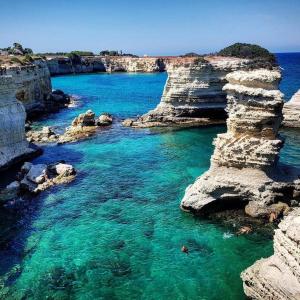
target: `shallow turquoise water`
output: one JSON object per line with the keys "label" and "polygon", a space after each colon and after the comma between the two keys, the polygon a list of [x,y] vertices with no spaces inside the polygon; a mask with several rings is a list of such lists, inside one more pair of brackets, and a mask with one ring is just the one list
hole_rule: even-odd
{"label": "shallow turquoise water", "polygon": [[[118,119],[143,113],[154,107],[159,101],[166,78],[165,74],[96,74],[92,75],[53,77],[53,86],[81,97],[82,106],[60,112],[41,124],[65,126],[80,112],[90,108],[99,113],[106,111],[118,117],[112,128],[103,130],[93,138],[79,143],[60,146],[46,146],[44,155],[35,162],[49,162],[64,158],[78,169],[78,178],[71,184],[54,188],[35,199],[35,208],[25,214],[21,227],[12,239],[12,246],[5,253],[5,258],[0,264],[0,270],[2,275],[18,265],[18,270],[6,280],[5,299],[240,299],[244,298],[241,281],[239,277],[240,272],[259,258],[272,254],[272,241],[256,233],[249,236],[235,236],[231,230],[207,220],[201,220],[180,211],[179,204],[186,186],[192,182],[209,167],[209,159],[212,152],[212,139],[226,128],[221,127],[175,131],[169,130],[154,131],[123,128]],[[179,250],[183,244],[188,246],[191,254],[187,255]]]}

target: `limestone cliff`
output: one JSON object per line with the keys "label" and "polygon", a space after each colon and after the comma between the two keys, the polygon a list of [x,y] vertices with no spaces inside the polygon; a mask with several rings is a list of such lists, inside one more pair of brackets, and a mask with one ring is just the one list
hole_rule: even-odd
{"label": "limestone cliff", "polygon": [[73,61],[67,57],[47,57],[47,64],[51,75],[58,75],[76,73],[110,72],[161,72],[165,70],[165,65],[164,60],[159,58],[153,57],[138,57],[116,56],[96,56],[92,57],[81,57],[79,61]]}
{"label": "limestone cliff", "polygon": [[300,128],[300,90],[298,90],[288,102],[284,104],[283,112],[284,118],[283,122],[283,126],[288,127]]}
{"label": "limestone cliff", "polygon": [[226,82],[225,77],[228,73],[237,70],[248,67],[252,64],[251,60],[229,57],[208,56],[204,58],[194,58],[189,61],[178,60],[169,62],[167,70],[168,74],[168,78],[162,96],[161,101],[157,107],[136,120],[132,120],[132,122],[125,122],[128,126],[139,127],[168,126],[194,126],[212,124],[225,123],[226,114],[225,110],[226,104],[226,93],[222,89]]}
{"label": "limestone cliff", "polygon": [[41,60],[37,60],[32,63],[27,65],[21,66],[5,66],[2,70],[2,74],[6,75],[10,75],[15,86],[16,98],[23,103],[24,106],[27,113],[31,114],[37,112],[44,111],[47,105],[47,100],[52,90],[51,86],[51,82],[49,70],[45,61]]}
{"label": "limestone cliff", "polygon": [[245,294],[252,299],[299,300],[300,298],[300,208],[297,208],[288,215],[284,219],[279,225],[279,229],[275,230],[274,243],[274,255],[266,259],[260,259],[253,265],[244,271],[241,275]]}
{"label": "limestone cliff", "polygon": [[15,98],[16,86],[12,76],[7,75],[5,76],[1,75],[0,78],[0,118],[1,122],[0,131],[0,169],[6,168],[11,164],[32,155],[37,151],[30,148],[25,136],[25,123],[26,113],[23,105]]}
{"label": "limestone cliff", "polygon": [[227,94],[228,103],[227,108],[229,116],[227,120],[227,132],[219,135],[214,141],[215,150],[211,160],[210,170],[196,180],[194,184],[188,187],[180,206],[186,210],[200,212],[223,207],[227,208],[231,205],[239,205],[244,202],[246,213],[252,216],[265,216],[272,212],[272,205],[279,201],[290,203],[294,199],[299,200],[299,180],[294,179],[294,175],[282,170],[277,167],[278,154],[283,144],[278,135],[278,131],[282,118],[282,95],[278,89],[278,84],[281,76],[278,70],[257,69],[259,70],[237,71],[228,74],[226,78],[228,82],[223,89]]}

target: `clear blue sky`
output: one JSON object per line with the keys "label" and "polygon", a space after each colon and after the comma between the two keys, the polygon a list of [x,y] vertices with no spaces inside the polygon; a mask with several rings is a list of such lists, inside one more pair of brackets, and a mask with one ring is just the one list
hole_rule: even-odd
{"label": "clear blue sky", "polygon": [[192,51],[200,53],[213,52],[235,42],[247,42],[259,44],[274,52],[283,52],[300,51],[300,0],[149,0],[145,1],[129,0],[47,0],[0,0],[0,48],[9,46],[14,42],[19,42],[37,52],[81,50],[89,50],[97,52],[104,49],[115,49],[142,55],[175,55]]}

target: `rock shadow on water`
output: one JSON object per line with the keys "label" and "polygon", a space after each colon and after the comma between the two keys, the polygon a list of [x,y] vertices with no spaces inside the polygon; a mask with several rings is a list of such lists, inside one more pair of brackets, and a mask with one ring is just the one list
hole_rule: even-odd
{"label": "rock shadow on water", "polygon": [[[54,193],[59,190],[64,188],[65,185],[51,187],[49,190],[35,196],[24,196],[16,201],[15,205],[6,207],[2,206],[0,208],[0,263],[1,267],[0,272],[0,280],[3,286],[11,286],[22,272],[22,265],[20,265],[25,256],[31,255],[34,251],[37,245],[36,244],[26,250],[26,245],[28,238],[32,233],[31,225],[37,214],[45,205],[44,200],[49,193]],[[82,154],[79,152],[72,149],[65,149],[57,147],[55,152],[52,148],[48,149],[45,149],[45,155],[34,160],[34,163],[52,163],[57,161],[58,157],[63,158],[71,159],[72,162],[79,162],[82,158]],[[8,174],[13,180],[16,175],[13,170],[9,170],[2,174]],[[77,183],[76,181],[81,180],[80,175],[76,180],[67,185],[71,186]]]}

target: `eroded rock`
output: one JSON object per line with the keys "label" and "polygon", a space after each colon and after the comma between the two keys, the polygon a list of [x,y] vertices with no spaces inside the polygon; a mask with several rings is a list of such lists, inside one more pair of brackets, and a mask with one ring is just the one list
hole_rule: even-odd
{"label": "eroded rock", "polygon": [[253,265],[244,271],[241,275],[245,294],[252,299],[262,299],[299,300],[300,298],[300,207],[290,212],[279,225],[279,229],[275,230],[274,243],[274,255],[268,258],[259,260]]}
{"label": "eroded rock", "polygon": [[226,83],[225,76],[229,73],[235,70],[246,69],[254,66],[256,64],[248,59],[243,59],[231,57],[207,56],[201,59],[195,58],[190,62],[183,64],[182,62],[170,64],[167,69],[168,77],[160,103],[156,108],[131,122],[127,121],[123,123],[124,126],[139,127],[158,127],[163,126],[186,127],[201,126],[219,124],[224,124],[227,116],[225,109],[226,105],[226,93],[222,88]]}
{"label": "eroded rock", "polygon": [[289,101],[284,104],[283,111],[284,118],[283,122],[283,126],[287,127],[296,128],[300,128],[300,90],[298,90]]}
{"label": "eroded rock", "polygon": [[280,74],[277,69],[270,70],[260,69],[259,70],[237,71],[230,73],[225,78],[229,81],[223,88],[227,95],[228,103],[227,108],[229,116],[227,123],[227,132],[218,135],[214,142],[215,150],[211,160],[211,166],[209,170],[188,187],[181,203],[182,209],[195,212],[206,212],[240,205],[243,201],[246,206],[245,212],[254,217],[269,217],[270,207],[279,201],[289,203],[294,199],[297,203],[300,199],[297,194],[300,184],[297,175],[290,169],[281,170],[277,165],[279,151],[283,145],[278,135],[278,131],[282,118],[282,95],[278,89]]}
{"label": "eroded rock", "polygon": [[113,121],[113,117],[109,114],[105,113],[106,114],[101,114],[97,120],[96,122],[98,126],[107,126],[111,125]]}
{"label": "eroded rock", "polygon": [[99,127],[111,125],[113,120],[112,116],[108,114],[101,114],[97,120],[94,112],[90,110],[86,112],[81,114],[75,118],[72,122],[71,126],[67,127],[64,134],[57,134],[52,127],[43,127],[43,129],[39,131],[31,131],[27,132],[27,139],[32,142],[39,143],[57,143],[62,144],[70,142],[75,142],[79,140],[87,138],[93,135]]}
{"label": "eroded rock", "polygon": [[76,174],[74,167],[68,164],[62,163],[56,163],[51,165],[39,164],[35,165],[26,163],[21,170],[23,177],[20,182],[21,188],[24,192],[29,192],[35,194],[40,192],[54,185],[65,183],[67,183],[71,181],[75,178]]}

